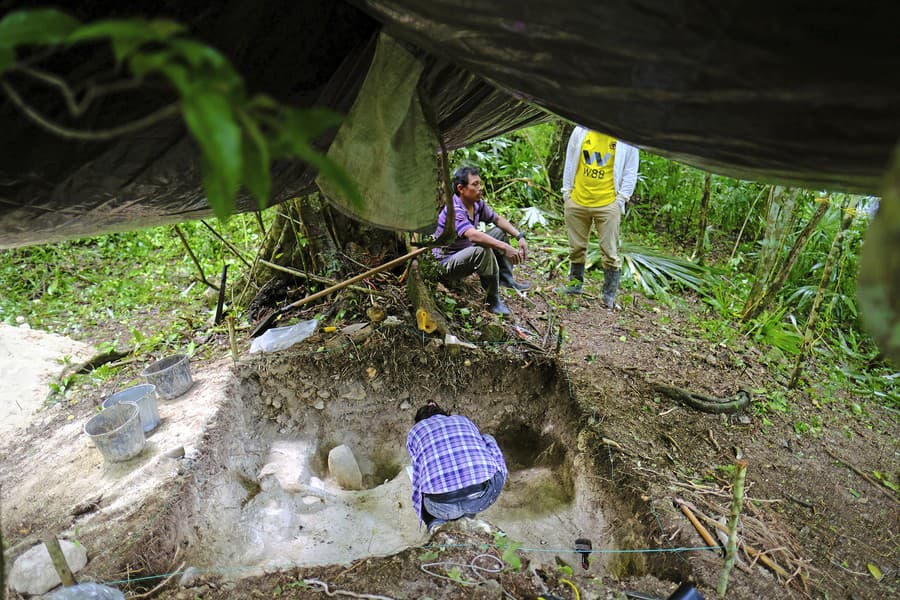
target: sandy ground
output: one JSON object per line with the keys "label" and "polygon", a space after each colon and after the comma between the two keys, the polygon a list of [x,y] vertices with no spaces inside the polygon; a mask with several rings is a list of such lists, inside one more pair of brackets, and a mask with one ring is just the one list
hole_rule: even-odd
{"label": "sandy ground", "polygon": [[[4,326],[0,331],[4,351],[0,364],[5,380],[30,382],[26,385],[4,386],[3,410],[15,409],[19,431],[0,442],[3,523],[17,533],[14,556],[48,533],[84,542],[90,559],[122,553],[132,535],[137,537],[176,494],[183,481],[218,453],[209,443],[224,422],[259,419],[251,409],[259,400],[235,394],[230,358],[192,365],[194,384],[188,392],[172,401],[158,400],[160,425],[147,435],[143,451],[136,458],[120,463],[107,463],[82,428],[95,411],[58,403],[43,407],[48,383],[64,369],[61,359],[68,354],[83,362],[92,353],[88,347],[62,337],[31,330]],[[295,471],[310,461],[317,445],[316,432],[292,436],[293,444],[275,437],[266,441],[246,430],[226,430],[226,454],[237,456],[269,455],[247,473],[263,487],[249,502],[242,487],[232,485],[234,465],[216,465],[210,483],[211,494],[195,506],[192,518],[209,525],[202,528],[202,555],[195,556],[196,566],[207,567],[225,562],[242,577],[294,566],[345,564],[360,558],[389,555],[422,544],[428,537],[406,505],[412,488],[405,468],[389,482],[360,492],[342,490],[328,477],[312,486]],[[560,524],[585,520],[576,505],[541,518],[522,511],[538,488],[547,491],[545,469],[537,468],[513,473],[504,498],[483,517],[496,527],[522,539],[538,539],[549,547],[559,547],[582,532]],[[81,399],[93,406],[101,404],[102,397]],[[12,418],[2,425],[11,429]]]}
{"label": "sandy ground", "polygon": [[[0,481],[2,485],[2,515],[4,527],[15,532],[18,539],[12,550],[25,549],[49,532],[63,538],[104,540],[131,535],[127,523],[143,522],[140,512],[146,500],[160,486],[178,476],[183,458],[169,455],[182,448],[188,460],[194,454],[206,421],[213,415],[228,370],[221,367],[197,372],[191,389],[178,399],[158,403],[161,423],[147,435],[143,449],[137,457],[122,463],[108,463],[84,431],[84,424],[97,409],[81,410],[76,418],[64,403],[44,404],[48,383],[63,370],[58,360],[67,355],[77,356],[76,362],[90,357],[89,347],[62,337],[25,329],[2,326],[0,330],[0,370],[3,374],[2,411],[13,418],[1,421],[5,434],[0,449]],[[109,548],[88,547],[89,556],[94,557]]]}
{"label": "sandy ground", "polygon": [[78,363],[90,357],[91,349],[86,344],[61,336],[31,329],[26,326],[14,327],[0,322],[0,400],[0,437],[7,439],[16,429],[28,424],[41,408],[50,390],[48,384],[62,372],[66,359]]}

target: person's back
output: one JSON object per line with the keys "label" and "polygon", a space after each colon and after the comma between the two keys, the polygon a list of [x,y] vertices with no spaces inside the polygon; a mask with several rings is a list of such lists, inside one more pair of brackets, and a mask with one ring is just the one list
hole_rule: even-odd
{"label": "person's back", "polygon": [[492,436],[481,433],[472,421],[461,415],[449,416],[433,402],[419,410],[416,423],[408,434],[407,447],[412,463],[412,499],[414,508],[422,521],[429,525],[434,521],[441,522],[455,519],[484,510],[496,499],[505,482],[507,471],[503,455]]}

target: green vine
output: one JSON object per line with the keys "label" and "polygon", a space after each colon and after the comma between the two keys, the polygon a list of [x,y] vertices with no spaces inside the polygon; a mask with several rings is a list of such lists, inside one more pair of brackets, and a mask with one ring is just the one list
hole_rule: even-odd
{"label": "green vine", "polygon": [[[113,19],[84,24],[69,15],[54,9],[12,11],[0,20],[0,90],[33,123],[54,134],[65,138],[95,141],[124,136],[179,114],[202,151],[201,161],[207,200],[217,218],[225,219],[234,212],[236,195],[242,185],[258,200],[261,209],[267,205],[271,189],[270,165],[274,159],[300,158],[336,183],[355,204],[363,201],[351,178],[335,163],[312,146],[314,140],[343,121],[341,116],[324,108],[298,109],[281,104],[266,95],[248,95],[242,78],[225,57],[212,47],[183,36],[185,26],[166,19]],[[4,76],[14,72],[59,90],[72,117],[80,116],[91,101],[108,94],[135,87],[150,77],[163,76],[178,94],[178,102],[127,124],[103,131],[79,130],[64,127],[38,113]],[[77,45],[109,42],[116,62],[132,78],[113,85],[90,86],[80,101],[62,78],[41,71],[19,57],[29,49],[51,53],[64,52]]]}

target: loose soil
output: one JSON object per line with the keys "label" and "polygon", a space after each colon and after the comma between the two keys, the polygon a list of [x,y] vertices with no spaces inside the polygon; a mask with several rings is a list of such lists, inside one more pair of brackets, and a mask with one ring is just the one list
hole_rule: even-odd
{"label": "loose soil", "polygon": [[[502,321],[481,311],[477,279],[451,291],[439,286],[436,299],[450,298],[469,315],[455,322],[454,333],[478,348],[449,347],[416,331],[399,288],[378,302],[400,325],[372,324],[364,334],[320,333],[284,353],[229,358],[226,334],[210,333],[193,362],[196,384],[185,397],[159,406],[163,422],[140,457],[122,465],[106,466],[79,430],[107,394],[137,381],[137,373],[153,356],[124,364],[116,381],[82,383],[67,399],[39,409],[26,428],[5,430],[1,476],[4,541],[13,557],[47,533],[80,540],[91,558],[81,578],[121,582],[135,595],[163,583],[155,598],[317,598],[340,591],[371,598],[533,598],[543,594],[574,598],[570,581],[584,598],[621,598],[626,589],[665,599],[683,581],[691,581],[712,599],[723,560],[717,550],[695,550],[708,545],[675,502],[683,501],[713,535],[730,512],[732,464],[741,457],[748,465],[740,539],[746,548],[731,575],[728,598],[889,598],[898,594],[898,495],[873,480],[874,470],[898,481],[897,413],[879,403],[826,387],[814,361],[806,365],[805,393],[789,394],[789,403],[775,410],[789,367],[782,357],[748,342],[709,338],[696,323],[703,305],[673,309],[634,294],[623,295],[621,312],[601,308],[594,282],[582,298],[559,298],[548,281],[523,295],[507,294],[514,315]],[[272,440],[297,437],[311,418],[332,424],[317,432],[322,447],[307,456],[313,471],[322,472],[321,449],[334,444],[344,415],[346,431],[402,449],[404,430],[417,404],[433,397],[495,432],[518,417],[519,434],[504,437],[507,449],[523,438],[549,451],[522,461],[518,497],[514,477],[495,509],[424,536],[396,552],[350,557],[332,564],[289,567],[259,560],[249,569],[251,539],[216,536],[239,511],[278,494],[258,476]],[[523,527],[507,539],[521,544],[522,570],[510,569],[497,531],[520,506],[562,506],[558,540],[546,529]],[[660,392],[657,383],[720,399],[748,389],[754,396],[753,406],[731,416],[701,413]],[[400,457],[390,452],[360,469],[401,485]],[[586,531],[596,552],[585,571],[578,555],[555,546]],[[292,547],[283,529],[251,528],[261,545],[276,540],[275,550]],[[350,543],[367,531],[339,526],[335,523],[323,545]],[[404,527],[416,520],[400,494],[392,518]],[[324,310],[319,305],[297,315],[306,318]],[[221,568],[231,544],[235,561]],[[372,443],[365,456],[375,456],[381,444]],[[311,494],[304,490],[294,512]]]}

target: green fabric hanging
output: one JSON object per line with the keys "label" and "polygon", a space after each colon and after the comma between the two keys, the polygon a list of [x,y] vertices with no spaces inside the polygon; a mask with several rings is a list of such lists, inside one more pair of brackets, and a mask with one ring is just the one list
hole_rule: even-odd
{"label": "green fabric hanging", "polygon": [[355,204],[326,178],[319,176],[316,181],[326,198],[342,211],[365,223],[388,229],[412,231],[432,231],[436,225],[439,189],[438,184],[437,137],[426,121],[416,87],[423,67],[419,60],[387,35],[382,33],[369,71],[354,104],[329,149],[328,156],[344,168],[357,185],[363,198],[363,206]]}

